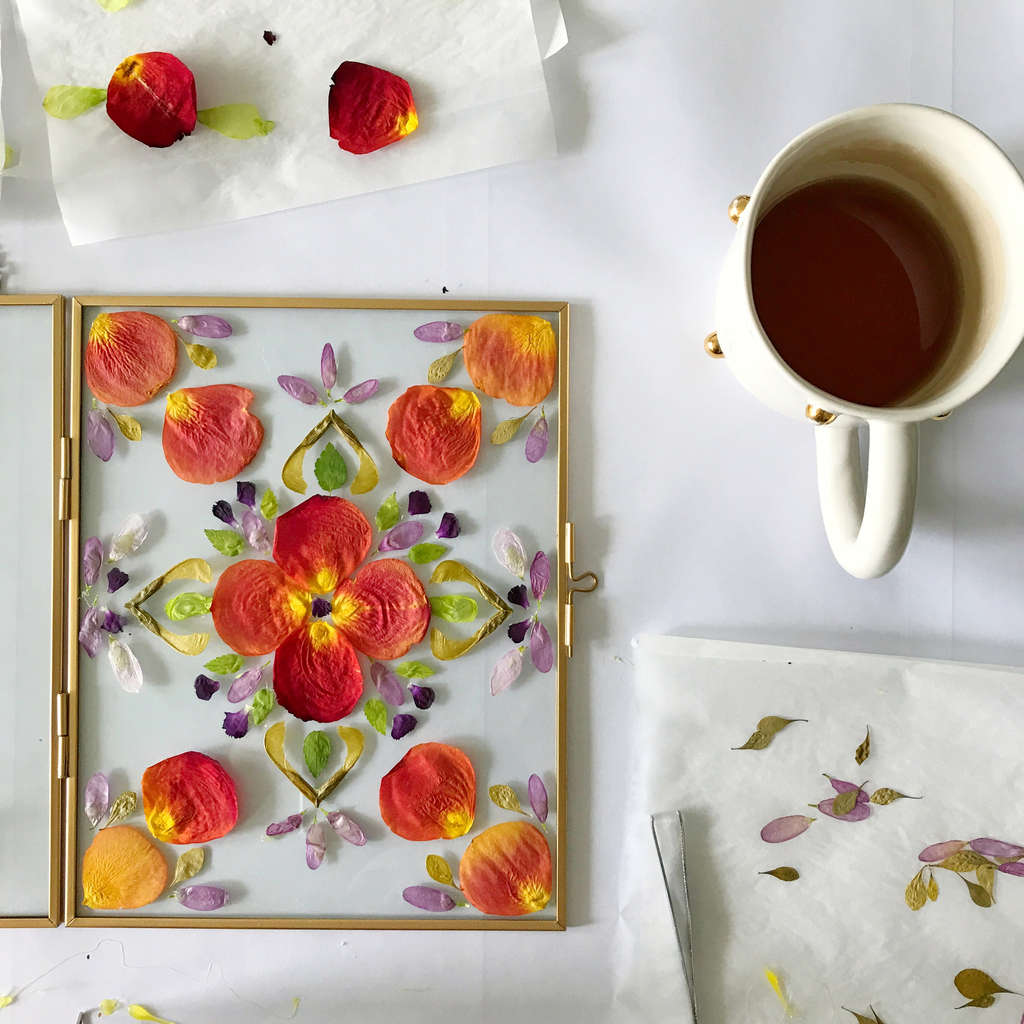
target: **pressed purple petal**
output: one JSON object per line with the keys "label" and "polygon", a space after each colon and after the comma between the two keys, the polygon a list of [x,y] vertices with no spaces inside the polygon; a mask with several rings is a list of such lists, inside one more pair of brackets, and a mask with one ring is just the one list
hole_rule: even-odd
{"label": "pressed purple petal", "polygon": [[435,700],[436,695],[433,688],[416,684],[410,684],[409,689],[416,707],[421,710],[429,709]]}
{"label": "pressed purple petal", "polygon": [[91,776],[86,785],[84,792],[84,811],[92,826],[96,827],[105,816],[109,807],[109,782],[107,776],[100,771]]}
{"label": "pressed purple petal", "polygon": [[543,597],[550,582],[550,563],[544,551],[537,551],[530,568],[530,579],[533,596],[539,602]]}
{"label": "pressed purple petal", "polygon": [[407,521],[398,524],[386,533],[379,544],[378,551],[382,552],[406,549],[419,542],[424,531],[424,523]]}
{"label": "pressed purple petal", "polygon": [[403,685],[397,675],[385,665],[379,662],[372,662],[370,669],[370,675],[376,689],[386,703],[392,706],[401,706],[405,700],[405,693]]}
{"label": "pressed purple petal", "polygon": [[1013,858],[1024,857],[1024,846],[989,838],[974,839],[970,844],[972,850],[986,857],[1003,858]]}
{"label": "pressed purple petal", "polygon": [[1009,862],[997,866],[997,870],[1005,874],[1008,874],[1013,876],[1024,877],[1024,864],[1017,862]]}
{"label": "pressed purple petal", "polygon": [[188,909],[196,911],[211,911],[223,908],[229,901],[229,895],[223,888],[215,886],[198,884],[185,886],[177,890],[177,898],[180,904]]}
{"label": "pressed purple petal", "polygon": [[393,719],[391,733],[392,738],[397,740],[402,738],[413,730],[417,724],[417,720],[415,716],[407,713],[396,714]]}
{"label": "pressed purple petal", "polygon": [[283,821],[271,823],[266,830],[266,836],[275,836],[288,833],[297,830],[302,824],[302,814],[294,814],[289,816]]}
{"label": "pressed purple petal", "polygon": [[414,329],[413,334],[419,340],[432,343],[446,343],[456,340],[463,335],[463,327],[459,324],[448,321],[434,321],[422,325]]}
{"label": "pressed purple petal", "polygon": [[355,821],[339,811],[327,812],[327,819],[332,828],[339,837],[355,846],[362,846],[366,844],[366,837],[362,829]]}
{"label": "pressed purple petal", "polygon": [[919,860],[926,863],[937,863],[959,852],[967,845],[966,841],[950,840],[927,846],[919,855]]}
{"label": "pressed purple petal", "polygon": [[248,510],[243,513],[242,524],[242,531],[250,547],[262,553],[269,553],[271,549],[271,543],[266,530],[266,525],[262,516],[255,512]]}
{"label": "pressed purple petal", "polygon": [[232,326],[221,317],[209,315],[187,315],[175,320],[176,325],[182,330],[194,336],[210,339],[222,339],[232,335]]}
{"label": "pressed purple petal", "polygon": [[509,589],[507,597],[510,602],[523,608],[528,609],[530,605],[529,593],[525,584],[520,584]]}
{"label": "pressed purple petal", "polygon": [[520,675],[523,667],[523,651],[517,647],[510,650],[500,658],[492,672],[490,680],[490,689],[493,697],[507,689]]}
{"label": "pressed purple petal", "polygon": [[331,602],[325,598],[318,596],[313,599],[311,607],[311,614],[313,618],[323,618],[331,612],[332,608]]}
{"label": "pressed purple petal", "polygon": [[461,531],[458,519],[452,512],[445,512],[442,516],[440,524],[436,532],[437,537],[443,539],[449,539],[458,537]]}
{"label": "pressed purple petal", "polygon": [[762,840],[768,843],[778,843],[790,840],[803,833],[815,819],[802,815],[792,815],[775,819],[767,824],[760,832]]}
{"label": "pressed purple petal", "polygon": [[530,651],[531,659],[536,669],[545,674],[552,669],[554,662],[554,650],[550,635],[543,623],[538,620],[533,624],[530,636]]}
{"label": "pressed purple petal", "polygon": [[867,819],[871,814],[870,803],[858,801],[850,812],[844,815],[835,814],[833,808],[835,797],[821,801],[817,805],[818,810],[822,813],[837,820],[848,822],[859,822]]}
{"label": "pressed purple petal", "polygon": [[530,628],[532,620],[528,619],[508,625],[507,633],[510,639],[517,644],[522,643],[526,636]]}
{"label": "pressed purple petal", "polygon": [[259,687],[262,681],[264,670],[264,666],[255,666],[239,674],[234,680],[227,693],[227,700],[232,703],[239,703],[249,698]]}
{"label": "pressed purple petal", "polygon": [[337,379],[337,368],[336,359],[333,347],[330,343],[326,343],[323,348],[321,358],[321,378],[324,386],[328,391],[335,386]]}
{"label": "pressed purple petal", "polygon": [[310,405],[316,404],[319,399],[318,391],[310,384],[300,377],[288,375],[281,375],[277,379],[279,385],[292,397],[305,404]]}
{"label": "pressed purple petal", "polygon": [[196,695],[200,700],[209,701],[215,693],[219,691],[221,685],[219,680],[214,679],[200,673],[195,679],[194,686]]}
{"label": "pressed purple petal", "polygon": [[433,887],[421,885],[405,887],[402,894],[404,900],[411,905],[422,910],[434,912],[445,912],[450,911],[456,907],[456,902],[449,894]]}
{"label": "pressed purple petal", "polygon": [[114,593],[126,584],[129,580],[129,575],[119,568],[114,566],[107,574],[107,587],[108,593]]}
{"label": "pressed purple petal", "polygon": [[105,619],[104,610],[92,605],[87,609],[81,619],[79,635],[79,642],[90,658],[94,658],[98,652],[102,642],[102,626]]}
{"label": "pressed purple petal", "polygon": [[829,780],[834,790],[838,793],[850,792],[859,790],[857,801],[858,804],[864,804],[869,803],[870,797],[863,787],[851,782],[837,779],[830,776],[826,776]]}
{"label": "pressed purple petal", "polygon": [[113,429],[109,420],[101,410],[90,410],[87,421],[87,440],[88,446],[94,455],[105,462],[110,460],[114,452],[115,440]]}
{"label": "pressed purple petal", "polygon": [[546,417],[543,413],[530,431],[525,442],[525,458],[531,463],[537,463],[547,452],[549,431]]}
{"label": "pressed purple petal", "polygon": [[104,547],[102,541],[97,537],[89,537],[83,545],[82,558],[82,578],[85,586],[92,586],[97,582],[104,557]]}
{"label": "pressed purple petal", "polygon": [[211,511],[214,517],[228,525],[235,525],[236,521],[231,504],[225,500],[218,500],[212,507]]}
{"label": "pressed purple petal", "polygon": [[116,612],[104,609],[104,619],[101,628],[106,632],[112,634],[121,633],[123,626],[121,618]]}
{"label": "pressed purple petal", "polygon": [[410,492],[408,499],[408,512],[410,516],[425,514],[430,513],[432,506],[429,497],[426,492],[419,490],[415,490]]}
{"label": "pressed purple petal", "polygon": [[248,712],[244,710],[236,712],[228,712],[224,713],[223,729],[228,736],[234,738],[241,738],[245,736],[248,730]]}
{"label": "pressed purple petal", "polygon": [[379,389],[380,383],[378,379],[370,379],[359,383],[348,389],[342,397],[344,402],[348,404],[358,404],[374,396]]}
{"label": "pressed purple petal", "polygon": [[326,850],[326,840],[324,828],[322,822],[316,821],[310,827],[306,835],[306,862],[309,869],[316,870],[322,864]]}
{"label": "pressed purple petal", "polygon": [[531,774],[528,781],[528,791],[531,808],[538,820],[542,823],[546,821],[548,814],[548,794],[543,782],[537,774]]}
{"label": "pressed purple petal", "polygon": [[251,508],[255,508],[256,498],[256,488],[254,483],[249,481],[238,481],[236,485],[236,501]]}

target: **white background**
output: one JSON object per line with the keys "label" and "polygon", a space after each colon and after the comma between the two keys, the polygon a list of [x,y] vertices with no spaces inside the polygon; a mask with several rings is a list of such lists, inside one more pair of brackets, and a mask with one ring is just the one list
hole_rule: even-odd
{"label": "white background", "polygon": [[[568,48],[545,64],[562,156],[557,161],[515,166],[226,226],[70,249],[47,183],[14,179],[5,184],[0,231],[10,290],[273,293],[432,296],[565,298],[573,302],[572,512],[578,526],[578,560],[602,571],[602,591],[579,604],[578,652],[570,673],[569,932],[549,935],[119,933],[84,960],[100,932],[8,933],[0,936],[0,985],[18,986],[67,955],[74,957],[5,1011],[13,1021],[67,1020],[105,996],[124,995],[184,1024],[282,1019],[296,994],[304,999],[298,1019],[547,1020],[614,1020],[610,973],[630,715],[629,638],[643,630],[1019,664],[1024,662],[1024,574],[1020,573],[1024,479],[1019,442],[1024,424],[1024,360],[1018,356],[989,390],[946,422],[924,426],[917,528],[903,562],[889,577],[871,583],[850,580],[831,562],[816,507],[811,428],[762,410],[700,346],[711,320],[716,269],[732,230],[724,211],[732,195],[750,188],[771,154],[807,125],[850,106],[885,100],[919,101],[951,108],[993,135],[1019,162],[1024,156],[1024,66],[1018,57],[1024,12],[1014,0],[776,1],[567,0]],[[5,116],[10,138],[26,149],[45,137],[20,39],[5,35]],[[257,1012],[230,990],[269,1008]]]}

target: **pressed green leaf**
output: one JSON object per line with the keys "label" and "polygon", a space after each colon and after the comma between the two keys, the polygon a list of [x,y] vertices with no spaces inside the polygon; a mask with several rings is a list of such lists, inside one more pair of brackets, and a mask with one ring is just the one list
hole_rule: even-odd
{"label": "pressed green leaf", "polygon": [[275,123],[261,118],[258,108],[254,104],[240,103],[233,103],[197,111],[197,121],[227,137],[240,140],[269,135],[275,127]]}
{"label": "pressed green leaf", "polygon": [[210,610],[213,597],[192,592],[177,594],[165,603],[165,613],[171,621],[180,621],[192,617],[207,614]]}
{"label": "pressed green leaf", "polygon": [[43,102],[43,108],[50,116],[60,119],[72,119],[79,116],[106,100],[106,89],[65,85],[59,85],[49,88]]}
{"label": "pressed green leaf", "polygon": [[307,767],[315,780],[324,770],[331,753],[331,742],[327,734],[321,730],[316,730],[306,735],[303,744],[303,754]]}
{"label": "pressed green leaf", "polygon": [[235,653],[228,653],[212,659],[203,665],[206,669],[214,674],[225,675],[237,673],[242,667],[243,663],[242,657]]}
{"label": "pressed green leaf", "polygon": [[364,715],[371,726],[378,732],[383,735],[385,733],[387,725],[387,705],[377,697],[367,701],[364,707]]}
{"label": "pressed green leaf", "polygon": [[205,529],[205,535],[217,551],[229,557],[236,557],[242,552],[245,543],[241,535],[232,530]]}
{"label": "pressed green leaf", "polygon": [[395,492],[391,492],[393,493],[382,503],[375,516],[375,524],[378,530],[383,531],[388,530],[398,523],[401,513]]}
{"label": "pressed green leaf", "polygon": [[402,662],[393,670],[399,675],[406,679],[428,678],[435,674],[435,670],[429,666],[421,662],[416,661]]}
{"label": "pressed green leaf", "polygon": [[435,561],[447,552],[447,546],[436,543],[426,542],[418,544],[412,546],[409,551],[409,557],[411,561],[417,564],[427,564]]}
{"label": "pressed green leaf", "polygon": [[259,725],[265,720],[273,709],[275,702],[273,693],[270,689],[264,688],[257,691],[253,696],[252,709],[252,720],[254,725]]}
{"label": "pressed green leaf", "polygon": [[276,496],[272,490],[268,488],[261,497],[259,508],[262,515],[268,520],[272,520],[277,515],[278,509],[278,503]]}
{"label": "pressed green leaf", "polygon": [[460,595],[443,595],[429,598],[433,613],[447,622],[456,623],[470,622],[476,619],[478,614],[478,606],[475,599]]}
{"label": "pressed green leaf", "polygon": [[122,10],[133,2],[133,0],[97,0],[98,4],[105,10],[112,13],[117,12]]}
{"label": "pressed green leaf", "polygon": [[454,886],[454,879],[450,868],[447,862],[441,857],[435,854],[427,855],[426,862],[426,869],[427,873],[431,879],[443,885]]}
{"label": "pressed green leaf", "polygon": [[316,461],[314,467],[314,471],[318,482],[322,490],[329,492],[340,488],[346,483],[348,476],[347,467],[343,457],[333,443],[328,442]]}

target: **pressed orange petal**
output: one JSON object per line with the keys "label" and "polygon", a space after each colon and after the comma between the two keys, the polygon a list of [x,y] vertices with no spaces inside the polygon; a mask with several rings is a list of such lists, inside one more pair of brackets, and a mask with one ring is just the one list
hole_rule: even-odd
{"label": "pressed orange petal", "polygon": [[334,72],[329,92],[328,109],[330,134],[342,149],[355,154],[369,153],[397,141],[415,130],[419,122],[411,90],[406,80],[384,69],[355,61],[345,61]]}
{"label": "pressed orange petal", "polygon": [[183,480],[196,483],[211,483],[233,479],[254,458],[263,441],[264,431],[261,421],[248,411],[254,396],[247,388],[234,385],[211,385],[203,387],[179,389],[168,396],[162,439],[165,457],[172,470]]}
{"label": "pressed orange petal", "polygon": [[178,343],[175,333],[166,320],[140,310],[97,314],[92,324],[84,353],[84,367],[88,388],[99,401],[123,407],[139,406],[149,400],[171,380],[176,370]]}
{"label": "pressed orange petal", "polygon": [[239,654],[246,656],[263,655],[273,651],[305,621],[309,606],[308,595],[291,583],[277,564],[267,560],[248,559],[231,564],[220,576],[215,587],[211,608],[214,626],[220,638]]}
{"label": "pressed orange petal", "polygon": [[290,578],[314,594],[332,592],[366,558],[372,539],[372,528],[364,515],[354,504],[340,497],[314,495],[276,519],[273,558]]}
{"label": "pressed orange petal", "polygon": [[406,562],[398,559],[381,559],[370,563],[336,590],[332,606],[332,614],[337,625],[358,650],[374,659],[387,660],[403,656],[426,635],[431,612],[424,588],[417,575]]}
{"label": "pressed orange petal", "polygon": [[96,834],[84,855],[82,866],[83,904],[94,909],[134,909],[151,903],[159,897],[167,885],[168,869],[163,855],[147,836],[131,826],[121,825],[102,829]]}
{"label": "pressed orange petal", "polygon": [[363,675],[355,650],[339,630],[325,620],[314,620],[296,631],[278,649],[274,662],[274,690],[278,703],[297,718],[325,723],[337,721],[350,713],[361,698],[363,691]]}
{"label": "pressed orange petal", "polygon": [[172,844],[190,844],[210,841],[226,834],[234,828],[238,818],[238,803],[235,785],[230,775],[217,760],[197,751],[189,751],[166,759],[146,769],[142,779],[143,808],[148,828],[157,839]]}
{"label": "pressed orange petal", "polygon": [[550,899],[552,887],[552,861],[549,847],[543,834],[531,822],[511,821],[491,827],[472,840],[462,857],[459,868],[459,881],[467,901],[484,913],[506,916],[518,916],[543,909]]}
{"label": "pressed orange petal", "polygon": [[428,483],[446,484],[464,475],[475,463],[479,449],[481,434],[481,412],[479,399],[474,392],[458,388],[447,388],[431,385],[411,386],[389,408],[386,432],[395,462],[413,476]]}
{"label": "pressed orange petal", "polygon": [[533,406],[543,401],[553,387],[557,363],[557,343],[552,325],[543,318],[529,315],[489,314],[476,320],[465,332],[463,353],[467,371],[475,386],[490,396],[504,399],[514,406]]}
{"label": "pressed orange petal", "polygon": [[399,762],[382,779],[379,792],[379,805],[382,818],[391,831],[402,838],[414,841],[427,841],[445,838],[450,839],[466,834],[472,826],[475,815],[476,787],[475,771],[467,755],[458,748],[442,743],[427,743],[413,746]]}

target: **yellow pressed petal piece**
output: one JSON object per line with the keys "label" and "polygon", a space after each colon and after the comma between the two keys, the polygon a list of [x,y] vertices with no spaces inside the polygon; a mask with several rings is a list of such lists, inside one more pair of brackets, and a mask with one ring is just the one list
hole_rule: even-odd
{"label": "yellow pressed petal piece", "polygon": [[142,437],[142,427],[138,420],[129,415],[116,412],[109,408],[107,410],[116,422],[123,436],[128,440],[133,442],[140,441]]}
{"label": "yellow pressed petal piece", "polygon": [[201,369],[207,370],[217,367],[218,359],[216,352],[203,344],[184,342],[188,356],[192,363]]}
{"label": "yellow pressed petal piece", "polygon": [[174,1022],[165,1019],[154,1015],[146,1008],[138,1004],[133,1004],[128,1007],[128,1014],[134,1019],[140,1021],[152,1022],[152,1024],[174,1024]]}
{"label": "yellow pressed petal piece", "polygon": [[426,861],[426,870],[429,877],[440,884],[454,886],[454,879],[450,868],[447,862],[442,857],[432,854],[427,856]]}
{"label": "yellow pressed petal piece", "polygon": [[452,660],[462,656],[488,635],[498,629],[513,610],[494,590],[489,587],[462,563],[455,560],[445,560],[436,566],[429,581],[433,583],[456,581],[469,583],[495,609],[495,613],[470,637],[464,640],[455,640],[435,627],[431,627],[430,642],[432,654],[440,660]]}

